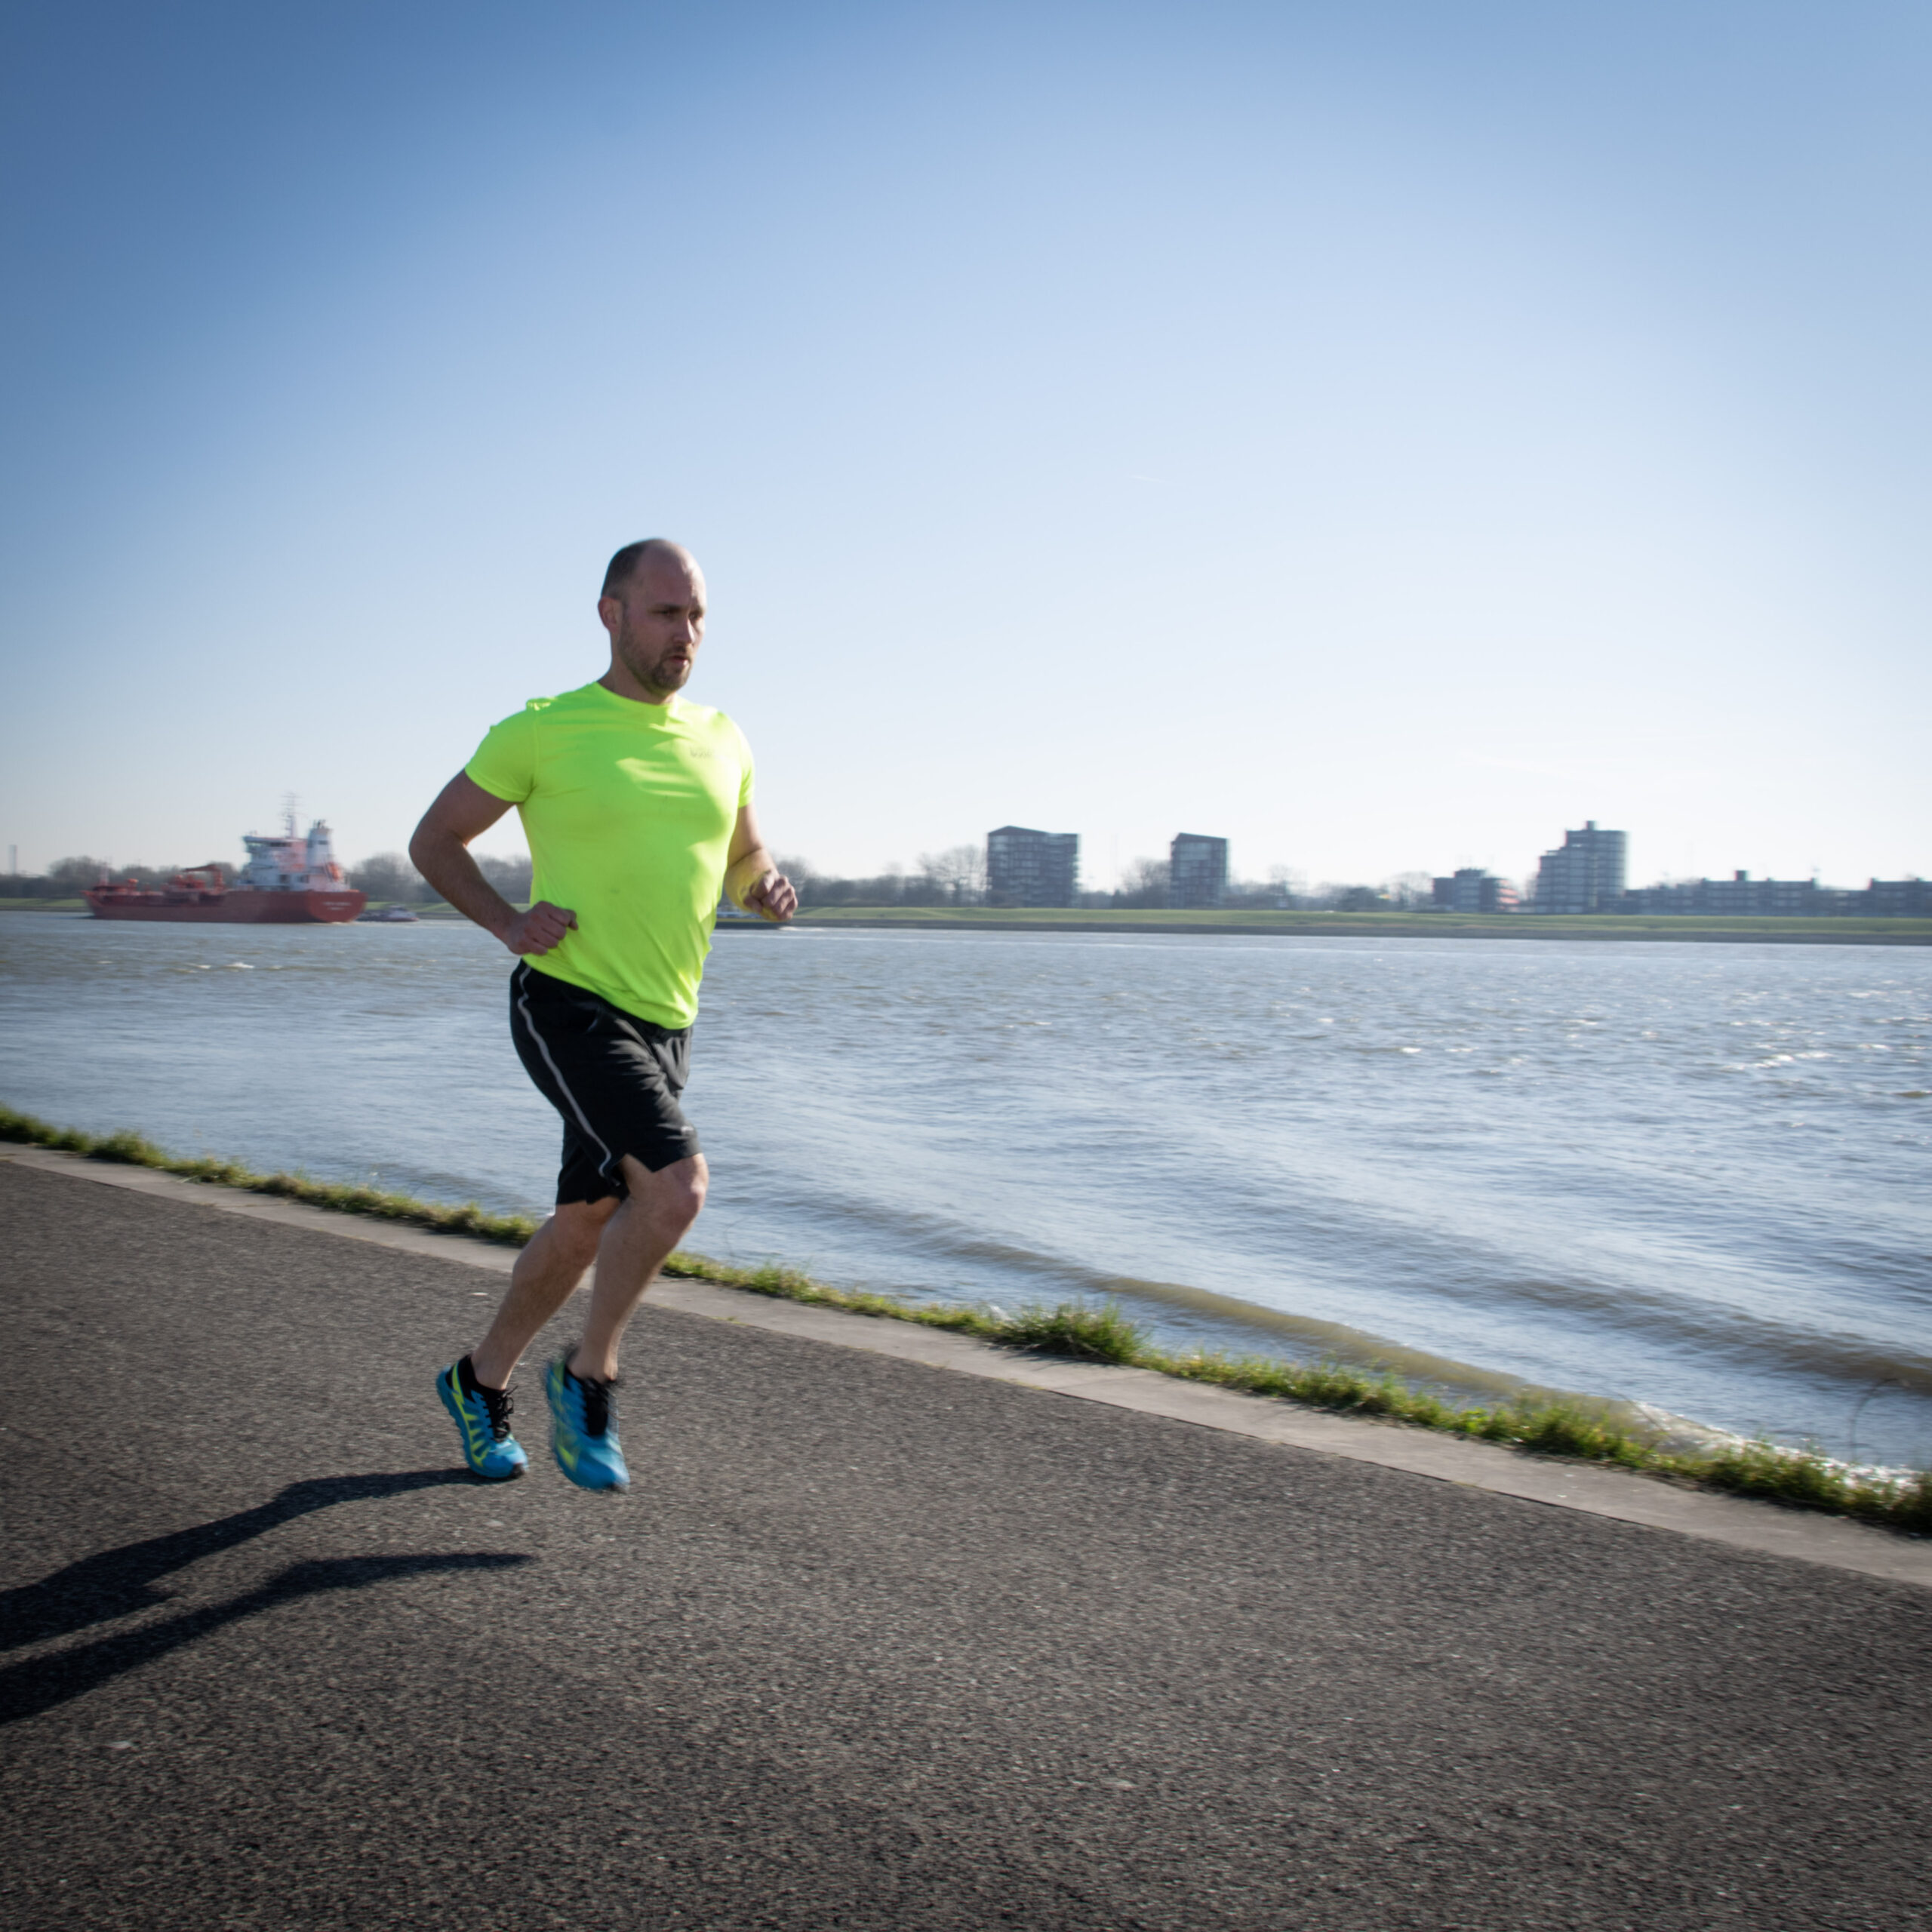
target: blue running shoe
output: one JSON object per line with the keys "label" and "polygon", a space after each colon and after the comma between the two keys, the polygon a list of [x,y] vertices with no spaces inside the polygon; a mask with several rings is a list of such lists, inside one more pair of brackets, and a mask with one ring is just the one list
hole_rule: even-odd
{"label": "blue running shoe", "polygon": [[593,1490],[626,1489],[630,1482],[617,1429],[613,1394],[619,1383],[577,1377],[567,1368],[567,1355],[551,1362],[546,1372],[546,1388],[552,1420],[552,1446],[556,1463],[569,1480],[577,1486]]}
{"label": "blue running shoe", "polygon": [[472,1393],[463,1391],[459,1364],[452,1364],[436,1377],[437,1392],[461,1434],[466,1463],[473,1473],[488,1481],[505,1481],[521,1475],[528,1463],[527,1454],[510,1432],[509,1418],[513,1404],[508,1391],[497,1392],[473,1383]]}

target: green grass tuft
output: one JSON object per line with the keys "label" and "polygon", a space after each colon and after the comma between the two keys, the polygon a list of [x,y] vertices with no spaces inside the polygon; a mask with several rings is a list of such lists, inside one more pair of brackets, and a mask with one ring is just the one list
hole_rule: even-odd
{"label": "green grass tuft", "polygon": [[1144,1331],[1125,1315],[1117,1303],[1109,1300],[1097,1306],[1086,1303],[1063,1303],[1051,1308],[1029,1306],[1011,1317],[998,1318],[997,1340],[1010,1346],[1085,1361],[1128,1365],[1137,1363],[1147,1351]]}
{"label": "green grass tuft", "polygon": [[[1022,1350],[1143,1369],[1263,1397],[1463,1435],[1532,1453],[1585,1460],[1796,1506],[1849,1515],[1909,1534],[1932,1534],[1932,1471],[1877,1476],[1813,1452],[1758,1441],[1691,1452],[1668,1450],[1655,1438],[1575,1399],[1521,1397],[1493,1407],[1459,1406],[1394,1377],[1331,1361],[1305,1362],[1195,1350],[1178,1353],[1158,1348],[1113,1300],[1026,1306],[1012,1315],[987,1306],[925,1303],[872,1291],[836,1288],[774,1263],[746,1269],[680,1251],[669,1259],[665,1274],[870,1317],[913,1322]],[[195,1181],[239,1188],[322,1208],[521,1246],[540,1224],[530,1217],[492,1214],[475,1203],[443,1205],[358,1184],[317,1182],[300,1174],[263,1174],[217,1157],[174,1158],[133,1131],[91,1137],[0,1106],[0,1140],[154,1169]]]}

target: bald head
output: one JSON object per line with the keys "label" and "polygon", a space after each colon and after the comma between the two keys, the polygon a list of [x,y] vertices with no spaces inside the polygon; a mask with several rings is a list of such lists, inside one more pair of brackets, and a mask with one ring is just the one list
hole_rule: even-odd
{"label": "bald head", "polygon": [[626,586],[638,574],[654,567],[668,567],[692,580],[701,581],[701,574],[691,552],[681,545],[667,539],[652,538],[632,543],[617,550],[608,565],[600,595],[623,597]]}

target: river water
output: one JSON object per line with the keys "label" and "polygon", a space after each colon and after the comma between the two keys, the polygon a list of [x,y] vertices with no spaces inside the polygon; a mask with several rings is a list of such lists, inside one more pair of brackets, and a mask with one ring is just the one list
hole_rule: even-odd
{"label": "river water", "polygon": [[[1168,1341],[1386,1362],[1460,1390],[1494,1389],[1508,1379],[1641,1401],[1715,1426],[1894,1464],[1932,1463],[1932,950],[1860,947],[830,931],[721,934],[709,968],[687,1103],[713,1165],[713,1195],[691,1245],[740,1262],[776,1258],[835,1282],[1003,1304],[1110,1292]],[[506,1208],[541,1210],[554,1172],[556,1124],[515,1062],[504,1018],[509,956],[462,924],[294,928],[145,926],[42,914],[0,914],[0,1101],[91,1131],[131,1125],[168,1146]]]}

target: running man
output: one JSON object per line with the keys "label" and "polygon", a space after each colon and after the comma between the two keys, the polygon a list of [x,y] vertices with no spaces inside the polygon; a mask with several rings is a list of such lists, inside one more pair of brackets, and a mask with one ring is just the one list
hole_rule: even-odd
{"label": "running man", "polygon": [[[552,699],[535,700],[494,728],[424,815],[409,848],[419,871],[447,900],[519,956],[509,983],[512,1035],[526,1071],[564,1120],[556,1210],[518,1259],[506,1294],[483,1342],[438,1377],[438,1392],[459,1428],[469,1468],[493,1481],[520,1475],[528,1458],[511,1432],[509,1383],[523,1352],[595,1263],[583,1338],[546,1369],[553,1454],[569,1480],[589,1490],[627,1487],[614,1401],[621,1334],[663,1263],[694,1223],[706,1192],[707,1164],[680,1106],[701,975],[721,888],[735,905],[776,922],[792,916],[797,897],[762,844],[752,807],[752,761],[743,737],[724,713],[683,700],[706,618],[704,579],[687,550],[656,538],[625,546],[611,560],[597,609],[611,643],[609,669],[595,681]],[[492,888],[466,848],[514,804],[519,811],[534,865],[532,905],[521,914]]]}

